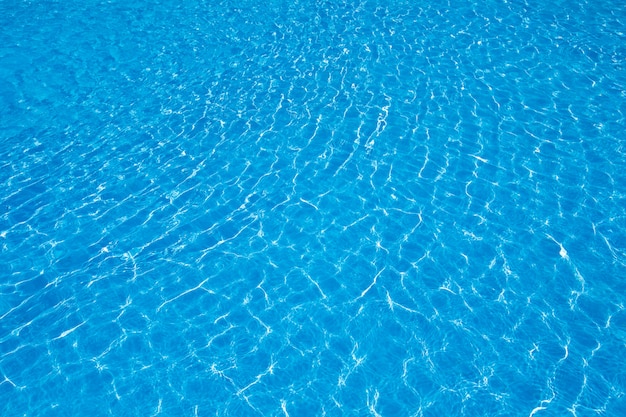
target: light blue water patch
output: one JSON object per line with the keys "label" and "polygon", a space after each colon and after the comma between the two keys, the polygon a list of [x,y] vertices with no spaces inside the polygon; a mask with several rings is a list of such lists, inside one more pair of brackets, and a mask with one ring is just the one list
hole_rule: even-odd
{"label": "light blue water patch", "polygon": [[354,3],[307,1],[34,2],[8,1],[0,3],[0,406],[2,415],[74,416],[343,415],[415,416],[552,415],[626,415],[626,70],[626,8],[619,2],[466,1],[455,4],[377,0]]}

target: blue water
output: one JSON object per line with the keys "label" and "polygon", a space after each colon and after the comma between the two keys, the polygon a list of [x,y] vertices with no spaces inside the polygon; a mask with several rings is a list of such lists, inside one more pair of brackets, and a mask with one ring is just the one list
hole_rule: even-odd
{"label": "blue water", "polygon": [[0,413],[4,416],[344,416],[625,416],[626,404],[626,7],[619,1],[335,1],[25,1],[0,1]]}

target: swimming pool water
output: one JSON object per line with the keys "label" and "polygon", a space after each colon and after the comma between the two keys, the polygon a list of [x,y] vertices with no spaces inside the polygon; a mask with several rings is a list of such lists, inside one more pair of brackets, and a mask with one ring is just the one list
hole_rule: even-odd
{"label": "swimming pool water", "polygon": [[3,416],[205,416],[290,415],[459,416],[626,415],[626,7],[618,1],[330,1],[69,1],[59,2],[2,1],[0,7],[0,411]]}

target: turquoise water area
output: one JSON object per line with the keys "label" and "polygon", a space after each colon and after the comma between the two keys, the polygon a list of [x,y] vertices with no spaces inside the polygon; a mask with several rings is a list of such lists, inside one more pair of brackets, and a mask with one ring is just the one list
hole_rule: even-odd
{"label": "turquoise water area", "polygon": [[0,1],[0,413],[4,416],[557,416],[625,416],[626,410],[626,7],[619,1],[335,1],[27,1]]}

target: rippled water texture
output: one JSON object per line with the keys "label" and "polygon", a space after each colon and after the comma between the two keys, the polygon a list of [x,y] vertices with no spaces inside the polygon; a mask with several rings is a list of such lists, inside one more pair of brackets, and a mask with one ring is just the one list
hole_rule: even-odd
{"label": "rippled water texture", "polygon": [[0,413],[4,416],[210,416],[278,415],[471,416],[626,416],[626,7],[619,1],[379,1],[110,1],[13,1],[0,2]]}

